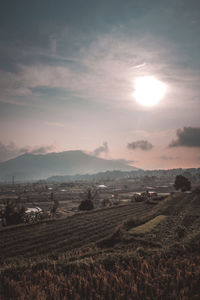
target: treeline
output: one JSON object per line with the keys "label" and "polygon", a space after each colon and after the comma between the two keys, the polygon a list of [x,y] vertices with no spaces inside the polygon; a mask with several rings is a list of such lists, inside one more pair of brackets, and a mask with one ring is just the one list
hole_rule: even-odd
{"label": "treeline", "polygon": [[100,172],[95,174],[72,175],[72,176],[68,175],[60,176],[52,176],[48,178],[45,182],[67,182],[80,181],[101,180],[110,180],[120,178],[135,178],[147,176],[169,176],[175,178],[176,175],[183,175],[187,177],[197,176],[200,180],[200,168],[193,168],[187,169],[177,168],[179,169],[159,170],[144,170],[140,169],[132,171],[121,171],[117,170],[113,171]]}

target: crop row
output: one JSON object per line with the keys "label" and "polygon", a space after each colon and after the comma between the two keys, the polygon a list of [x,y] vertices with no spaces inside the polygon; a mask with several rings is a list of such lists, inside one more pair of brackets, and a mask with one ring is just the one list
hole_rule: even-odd
{"label": "crop row", "polygon": [[[42,229],[42,232],[46,230],[46,231],[51,230],[51,234],[53,233],[52,229],[56,232],[64,227],[65,229],[68,228],[72,229],[77,227],[78,223],[79,224],[83,225],[88,224],[94,221],[98,222],[102,220],[104,220],[103,221],[107,219],[107,217],[111,218],[115,218],[125,216],[129,214],[133,214],[136,215],[140,214],[141,211],[144,211],[144,207],[139,206],[139,207],[126,206],[124,207],[120,207],[120,210],[114,210],[95,211],[89,214],[81,214],[63,219],[58,220],[51,222],[44,223],[36,225],[28,226],[21,228],[15,228],[7,233],[7,231],[1,232],[1,237],[3,237],[5,241],[12,239],[19,239],[21,235],[23,238],[27,233],[27,237],[30,232],[32,232],[32,234],[35,230],[35,233],[39,232],[40,235]],[[40,231],[38,231],[38,227],[40,227]],[[146,213],[146,208],[145,211]]]}
{"label": "crop row", "polygon": [[106,209],[78,215],[60,220],[24,227],[18,228],[15,232],[15,228],[9,231],[1,232],[1,248],[0,252],[2,257],[9,257],[23,254],[31,255],[34,253],[38,253],[38,254],[47,252],[61,248],[69,249],[73,247],[78,247],[85,243],[96,241],[106,235],[116,226],[128,217],[133,216],[135,217],[145,215],[151,208],[150,206],[146,206],[142,204],[131,204],[118,207],[115,209]]}
{"label": "crop row", "polygon": [[[124,210],[124,207],[121,207],[121,209],[115,210],[102,211],[94,211],[94,213],[88,214],[80,214],[75,216],[71,218],[70,217],[52,222],[44,223],[36,225],[23,227],[18,230],[19,228],[14,229],[8,233],[6,231],[1,233],[1,237],[2,237],[4,242],[6,242],[7,246],[10,240],[11,244],[14,240],[20,241],[20,238],[24,239],[28,239],[37,234],[40,236],[44,234],[45,236],[48,232],[52,237],[52,234],[64,231],[67,235],[68,232],[72,234],[73,230],[80,226],[84,226],[84,228],[91,227],[91,223],[98,223],[103,221],[105,223],[108,219],[110,223],[113,220],[117,221],[117,218],[122,218],[131,215],[137,216],[139,213],[139,215],[144,211],[144,207],[139,207],[129,207]],[[146,208],[144,212],[146,214]]]}

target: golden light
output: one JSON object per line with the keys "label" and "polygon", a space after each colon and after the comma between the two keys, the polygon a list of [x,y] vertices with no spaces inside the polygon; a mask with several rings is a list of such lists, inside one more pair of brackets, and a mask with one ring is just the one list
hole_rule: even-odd
{"label": "golden light", "polygon": [[164,83],[152,76],[146,76],[142,77],[137,77],[135,80],[135,90],[133,94],[133,95],[138,103],[144,106],[153,106],[159,103],[160,101],[164,96],[166,92],[166,84]]}

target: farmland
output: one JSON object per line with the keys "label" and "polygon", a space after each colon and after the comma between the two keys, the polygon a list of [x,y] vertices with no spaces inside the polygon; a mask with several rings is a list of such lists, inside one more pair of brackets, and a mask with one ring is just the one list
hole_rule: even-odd
{"label": "farmland", "polygon": [[[177,193],[153,204],[146,202],[132,202],[104,208],[99,208],[89,212],[79,212],[71,216],[45,220],[35,224],[11,226],[1,230],[1,271],[0,275],[2,284],[0,289],[1,299],[40,299],[139,299],[199,299],[200,292],[199,288],[200,268],[199,261],[200,237],[199,233],[200,223],[200,199],[199,190],[190,194]],[[140,231],[134,234],[134,229],[148,227],[148,224],[153,224],[152,229]]]}
{"label": "farmland", "polygon": [[85,244],[96,241],[108,234],[118,225],[128,217],[139,217],[143,216],[153,208],[147,204],[139,203],[134,203],[132,204],[117,206],[105,209],[98,209],[94,211],[86,213],[79,213],[74,216],[46,222],[34,225],[13,227],[6,230],[1,231],[1,258],[3,258],[21,255],[30,256],[38,254],[43,254],[55,250],[61,251],[60,249],[65,250],[77,248]]}

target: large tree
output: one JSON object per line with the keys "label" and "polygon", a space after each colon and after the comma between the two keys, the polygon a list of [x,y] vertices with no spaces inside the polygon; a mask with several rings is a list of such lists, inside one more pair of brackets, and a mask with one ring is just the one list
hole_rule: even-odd
{"label": "large tree", "polygon": [[187,178],[182,175],[177,175],[175,179],[174,186],[176,190],[181,190],[183,192],[191,190],[191,183]]}

